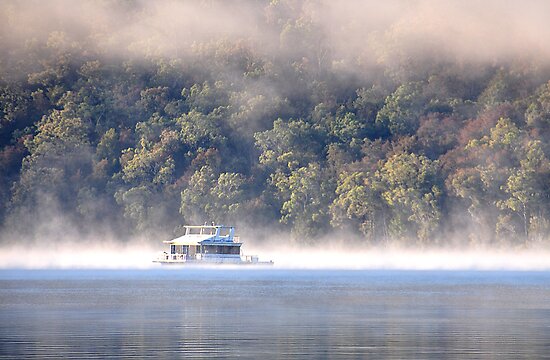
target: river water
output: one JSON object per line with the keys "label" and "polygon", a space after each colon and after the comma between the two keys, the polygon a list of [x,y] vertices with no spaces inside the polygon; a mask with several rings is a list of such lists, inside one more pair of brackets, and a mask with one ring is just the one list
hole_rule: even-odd
{"label": "river water", "polygon": [[271,359],[304,358],[340,359],[527,359],[550,358],[550,272],[439,271],[305,270],[215,268],[211,269],[181,269],[115,270],[0,270],[0,358],[217,358]]}

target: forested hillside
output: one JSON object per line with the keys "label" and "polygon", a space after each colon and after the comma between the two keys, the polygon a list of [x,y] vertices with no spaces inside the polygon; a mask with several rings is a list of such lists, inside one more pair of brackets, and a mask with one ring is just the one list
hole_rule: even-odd
{"label": "forested hillside", "polygon": [[[425,30],[439,36],[411,35],[404,20],[364,27],[360,16],[327,23],[327,2],[292,1],[252,2],[176,2],[148,3],[137,1],[51,2],[56,11],[40,11],[45,5],[38,2],[4,2],[0,4],[0,217],[3,241],[62,236],[70,229],[90,238],[112,235],[125,240],[137,235],[157,239],[178,233],[180,225],[205,221],[288,230],[296,241],[314,243],[319,235],[342,230],[373,244],[396,241],[411,245],[459,243],[537,244],[545,242],[550,229],[550,69],[547,57],[529,47],[503,52],[491,42],[463,50],[455,43],[441,47],[438,29]],[[363,12],[377,10],[373,3]]]}

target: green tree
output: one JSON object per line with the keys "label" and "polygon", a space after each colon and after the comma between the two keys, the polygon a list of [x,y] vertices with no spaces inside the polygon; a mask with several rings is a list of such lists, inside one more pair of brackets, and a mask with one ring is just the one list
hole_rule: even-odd
{"label": "green tree", "polygon": [[246,199],[244,195],[245,195],[246,178],[241,174],[235,173],[220,173],[213,186],[211,192],[213,206],[211,218],[217,221],[224,223],[231,222],[239,220],[239,216]]}
{"label": "green tree", "polygon": [[340,173],[337,187],[335,191],[336,197],[330,207],[331,217],[331,223],[333,226],[340,227],[347,221],[352,221],[352,223],[358,223],[358,227],[370,242],[377,242],[386,238],[387,234],[386,223],[386,218],[388,209],[383,200],[381,194],[383,189],[379,179],[374,175],[361,171]]}
{"label": "green tree", "polygon": [[336,140],[357,153],[359,153],[363,140],[367,135],[367,127],[364,121],[359,120],[354,113],[348,112],[342,115],[338,114],[329,124],[329,135],[333,136]]}
{"label": "green tree", "polygon": [[111,174],[116,171],[119,167],[119,161],[121,154],[121,145],[119,140],[119,136],[114,128],[109,128],[102,136],[96,147],[95,152],[96,164],[103,160],[108,166],[107,171]]}
{"label": "green tree", "polygon": [[318,160],[322,155],[324,144],[324,135],[321,130],[302,120],[294,120],[286,122],[281,119],[277,119],[273,124],[273,129],[254,134],[256,145],[262,152],[260,156],[260,163],[275,169],[292,169],[305,166],[312,161]]}
{"label": "green tree", "polygon": [[223,82],[221,81],[216,81],[212,87],[208,81],[201,84],[195,84],[188,89],[184,88],[181,93],[187,106],[192,110],[207,114],[213,111],[217,108],[228,105],[228,95]]}
{"label": "green tree", "polygon": [[74,198],[74,193],[79,185],[83,176],[91,171],[91,160],[90,145],[86,129],[80,118],[74,118],[67,112],[55,110],[49,115],[43,117],[38,124],[38,130],[36,136],[28,138],[24,143],[30,153],[23,161],[21,171],[20,180],[14,191],[12,200],[13,206],[27,206],[32,208],[40,193],[46,193],[63,202]]}
{"label": "green tree", "polygon": [[195,110],[192,110],[176,119],[176,122],[180,130],[180,137],[182,142],[187,145],[190,149],[195,151],[200,148],[207,149],[211,147],[219,147],[224,146],[227,140],[223,133],[224,133],[224,129],[222,121],[222,115],[218,110],[206,115]]}
{"label": "green tree", "polygon": [[136,149],[129,148],[123,151],[122,156],[122,178],[128,183],[137,184],[150,183],[148,184],[165,185],[171,183],[173,179],[175,168],[175,162],[173,155],[181,146],[179,135],[176,131],[164,130],[161,135],[159,141],[155,143],[149,142],[144,139],[140,140],[140,146]]}
{"label": "green tree", "polygon": [[180,212],[185,219],[200,223],[204,221],[213,221],[219,223],[238,220],[242,204],[246,201],[244,189],[246,184],[246,179],[242,174],[232,173],[223,173],[217,174],[213,168],[209,166],[203,166],[192,175],[188,185],[181,193],[181,201]]}
{"label": "green tree", "polygon": [[[501,188],[507,195],[507,198],[498,202],[498,206],[503,209],[510,209],[522,219],[523,235],[526,241],[530,238],[530,231],[531,227],[539,231],[541,230],[541,226],[536,221],[542,217],[547,203],[543,200],[547,197],[547,187],[545,180],[549,174],[550,170],[550,163],[546,157],[542,149],[542,145],[540,141],[532,141],[527,144],[526,157],[520,161],[520,166],[514,170],[505,183]],[[535,233],[536,237],[540,237],[541,233]]]}
{"label": "green tree", "polygon": [[394,155],[387,160],[380,170],[379,176],[385,185],[382,197],[391,209],[392,216],[389,226],[390,234],[399,238],[415,237],[422,242],[433,240],[433,236],[438,227],[441,216],[439,201],[441,195],[439,165],[437,161],[430,160],[424,156],[411,153],[403,153]]}
{"label": "green tree", "polygon": [[503,201],[507,198],[503,191],[509,178],[517,166],[522,155],[522,143],[525,134],[508,118],[500,118],[490,130],[488,135],[483,136],[479,139],[471,139],[463,151],[467,156],[467,164],[455,170],[449,177],[447,181],[451,191],[461,199],[465,200],[468,211],[475,225],[475,229],[471,234],[472,239],[478,242],[491,242],[496,239],[495,235],[499,235],[498,240],[503,241],[505,237],[513,237],[518,235],[511,219],[500,211],[505,208]]}
{"label": "green tree", "polygon": [[298,168],[294,170],[288,175],[279,172],[272,175],[271,181],[276,188],[278,196],[282,200],[281,215],[281,222],[291,225],[293,234],[295,238],[300,238],[304,241],[310,240],[315,236],[319,234],[321,230],[325,229],[330,220],[329,207],[333,199],[334,188],[331,180],[326,170],[321,168],[320,164],[316,163],[311,163],[307,166]]}
{"label": "green tree", "polygon": [[525,117],[528,125],[534,127],[546,129],[550,126],[550,82],[544,85],[538,90],[536,95],[533,100],[529,104],[525,113]]}
{"label": "green tree", "polygon": [[158,228],[155,224],[154,211],[155,201],[153,201],[154,193],[150,188],[144,185],[142,185],[125,190],[121,190],[116,193],[116,202],[124,208],[124,217],[130,221],[135,228],[135,232],[143,234],[150,235],[154,233],[154,229]]}
{"label": "green tree", "polygon": [[386,98],[385,103],[381,110],[377,114],[376,123],[388,129],[392,135],[411,135],[416,131],[419,125],[419,118],[423,111],[423,107],[425,100],[422,93],[423,85],[421,82],[411,82],[399,86],[394,92]]}
{"label": "green tree", "polygon": [[486,108],[489,108],[503,103],[512,101],[516,95],[515,93],[514,80],[512,76],[503,69],[500,69],[494,76],[489,83],[478,99],[478,104]]}

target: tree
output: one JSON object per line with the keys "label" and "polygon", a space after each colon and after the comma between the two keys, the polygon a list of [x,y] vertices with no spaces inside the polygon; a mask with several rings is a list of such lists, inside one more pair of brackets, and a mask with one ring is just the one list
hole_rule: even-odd
{"label": "tree", "polygon": [[333,136],[339,143],[343,144],[358,153],[367,134],[367,127],[365,122],[359,120],[354,113],[348,112],[342,115],[338,114],[329,124],[329,135]]}
{"label": "tree", "polygon": [[71,117],[69,112],[55,110],[48,116],[44,116],[38,125],[37,135],[28,138],[24,143],[30,154],[24,158],[21,170],[20,181],[13,194],[12,202],[13,206],[24,206],[32,208],[40,193],[46,193],[62,202],[72,200],[83,176],[91,172],[91,154],[89,150],[90,145],[86,129],[80,118]]}
{"label": "tree", "polygon": [[212,87],[208,81],[201,84],[195,84],[188,89],[184,88],[181,93],[182,96],[186,104],[191,110],[205,114],[207,114],[213,111],[217,108],[224,106],[228,104],[228,95],[224,88],[224,83],[220,81],[216,81]]}
{"label": "tree", "polygon": [[478,99],[478,103],[485,108],[489,108],[510,101],[515,97],[513,79],[507,72],[502,69],[496,72],[496,73]]}
{"label": "tree", "polygon": [[431,159],[436,159],[455,147],[458,143],[457,135],[461,125],[461,121],[452,117],[443,117],[437,114],[429,114],[428,116],[420,118],[420,126],[416,134],[417,138],[416,141],[420,146],[427,157]]}
{"label": "tree", "polygon": [[224,146],[226,142],[226,138],[223,134],[222,114],[218,111],[207,114],[205,114],[195,110],[192,110],[176,119],[176,122],[180,129],[180,137],[182,142],[189,148],[195,151],[200,148],[207,149],[211,147],[217,147]]}
{"label": "tree", "polygon": [[[515,169],[501,188],[508,196],[507,198],[498,202],[499,207],[503,209],[509,209],[521,217],[523,228],[523,235],[526,241],[530,238],[530,231],[531,227],[539,231],[542,230],[540,224],[536,224],[536,220],[541,218],[545,210],[546,204],[545,200],[548,196],[545,181],[550,171],[550,163],[542,150],[542,145],[540,141],[531,141],[527,144],[526,157],[520,161],[520,167]],[[535,235],[540,237],[540,233]]]}
{"label": "tree", "polygon": [[241,209],[241,205],[246,201],[244,190],[247,181],[243,175],[235,173],[223,173],[217,174],[213,168],[209,166],[203,166],[192,175],[188,185],[181,193],[181,201],[180,212],[185,219],[200,223],[204,221],[213,221],[219,223],[237,220]]}
{"label": "tree", "polygon": [[305,166],[309,163],[317,160],[321,157],[324,145],[324,135],[321,130],[302,120],[293,120],[286,122],[280,118],[273,122],[273,129],[254,134],[256,145],[262,152],[260,156],[260,163],[274,169],[292,169]]}
{"label": "tree", "polygon": [[336,227],[342,227],[346,220],[358,224],[361,231],[370,242],[376,242],[387,237],[386,218],[388,209],[385,205],[381,195],[382,185],[376,176],[367,172],[359,171],[353,172],[345,172],[340,174],[337,187],[335,191],[336,197],[330,207],[331,217],[331,224]]}
{"label": "tree", "polygon": [[[500,166],[495,162],[489,160],[484,164],[458,169],[450,175],[447,181],[452,194],[465,201],[465,205],[473,222],[472,230],[470,234],[471,240],[476,242],[489,243],[497,240],[502,242],[507,235],[516,236],[511,233],[506,234],[501,231],[507,232],[515,227],[510,224],[504,224],[508,221],[506,217],[501,216],[498,204],[505,197],[502,190],[512,170],[508,165],[504,165]],[[483,156],[483,152],[480,152],[480,156]]]}
{"label": "tree", "polygon": [[131,221],[137,233],[142,233],[153,234],[157,226],[155,226],[154,209],[155,200],[153,202],[154,194],[146,185],[136,186],[125,191],[121,190],[116,193],[116,200],[119,205],[123,206],[125,218]]}
{"label": "tree", "polygon": [[271,181],[276,188],[278,196],[282,200],[281,215],[281,222],[291,225],[293,234],[295,238],[300,238],[304,241],[310,240],[328,225],[329,221],[329,206],[332,201],[333,187],[331,179],[327,177],[327,172],[317,163],[311,163],[307,166],[298,168],[294,170],[288,175],[279,172],[272,175]]}
{"label": "tree", "polygon": [[385,186],[381,196],[390,208],[392,215],[389,226],[390,234],[399,238],[406,238],[412,236],[423,242],[433,239],[434,234],[439,225],[441,215],[439,201],[441,195],[439,165],[437,161],[432,161],[422,155],[417,155],[413,153],[403,153],[394,155],[386,161],[380,170],[379,175]]}
{"label": "tree", "polygon": [[449,175],[447,183],[452,193],[466,201],[466,207],[477,228],[471,235],[477,241],[485,241],[492,242],[497,233],[501,242],[505,237],[517,236],[512,222],[500,212],[504,207],[502,202],[506,196],[502,193],[506,183],[517,166],[523,150],[521,150],[524,134],[510,119],[501,117],[489,131],[489,134],[483,136],[479,139],[471,139],[463,151],[467,156],[466,164]]}
{"label": "tree", "polygon": [[127,183],[134,184],[147,184],[165,185],[171,183],[175,174],[175,162],[173,155],[181,146],[179,135],[176,131],[165,130],[161,135],[159,141],[155,143],[149,142],[142,138],[140,142],[140,146],[136,149],[129,148],[123,151],[122,156],[122,177]]}
{"label": "tree", "polygon": [[550,82],[549,82],[541,86],[536,95],[527,108],[525,115],[526,121],[529,126],[538,128],[547,129],[550,125]]}
{"label": "tree", "polygon": [[419,125],[419,118],[423,110],[424,99],[422,93],[423,84],[420,82],[411,82],[399,86],[393,93],[386,98],[384,105],[377,115],[376,119],[376,123],[388,129],[392,135],[409,135],[414,133],[417,129]]}
{"label": "tree", "polygon": [[97,162],[105,160],[109,167],[109,172],[111,173],[118,170],[119,164],[119,160],[121,153],[121,147],[118,134],[114,128],[109,128],[102,136],[96,147],[95,156]]}
{"label": "tree", "polygon": [[223,223],[236,221],[241,213],[241,209],[246,199],[244,190],[246,183],[246,179],[242,174],[234,173],[221,173],[215,182],[211,192],[213,206],[211,214],[211,219]]}
{"label": "tree", "polygon": [[88,130],[86,126],[80,118],[71,116],[72,114],[67,111],[54,110],[50,115],[43,117],[38,126],[37,135],[25,143],[32,155],[64,156],[68,153],[73,153],[78,149],[85,147],[89,145],[88,134]]}

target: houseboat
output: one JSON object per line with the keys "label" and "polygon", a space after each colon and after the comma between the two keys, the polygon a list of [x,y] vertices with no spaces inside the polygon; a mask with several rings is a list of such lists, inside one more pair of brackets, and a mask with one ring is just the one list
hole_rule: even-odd
{"label": "houseboat", "polygon": [[183,236],[163,242],[169,246],[169,251],[165,251],[152,261],[163,264],[247,264],[270,265],[274,263],[271,261],[259,261],[259,257],[255,255],[243,255],[241,249],[242,244],[239,240],[239,237],[235,236],[235,228],[232,226],[216,225],[205,225],[201,226],[184,226],[185,232]]}

